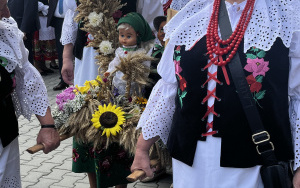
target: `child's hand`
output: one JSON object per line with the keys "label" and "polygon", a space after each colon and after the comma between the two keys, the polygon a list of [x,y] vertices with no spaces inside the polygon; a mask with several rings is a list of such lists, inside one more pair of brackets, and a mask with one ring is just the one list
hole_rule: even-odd
{"label": "child's hand", "polygon": [[108,77],[110,74],[110,72],[105,72],[104,75],[104,77]]}

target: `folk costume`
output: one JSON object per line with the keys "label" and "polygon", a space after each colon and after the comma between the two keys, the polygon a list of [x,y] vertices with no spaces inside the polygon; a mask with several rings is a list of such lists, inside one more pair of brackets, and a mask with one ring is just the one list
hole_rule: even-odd
{"label": "folk costume", "polygon": [[48,1],[38,1],[39,18],[41,27],[40,30],[36,31],[34,34],[33,42],[34,60],[34,66],[39,70],[42,75],[47,75],[47,72],[52,74],[52,70],[47,68],[45,64],[45,61],[51,61],[50,67],[57,68],[59,67],[53,67],[53,64],[57,66],[55,61],[58,59],[58,55],[56,49],[54,28],[50,26],[48,28],[47,25],[47,17],[49,5],[48,7]]}
{"label": "folk costume", "polygon": [[[108,187],[116,185],[129,183],[126,178],[130,173],[130,168],[133,158],[126,153],[118,144],[113,144],[107,149],[104,148],[100,150],[94,151],[92,144],[80,144],[74,138],[73,147],[73,157],[72,171],[78,173],[92,172],[96,173],[97,181],[97,187]],[[98,74],[98,66],[94,57],[97,55],[95,49],[92,47],[86,47],[88,41],[93,39],[91,35],[79,29],[81,25],[75,22],[74,19],[78,13],[76,10],[77,6],[75,1],[67,1],[68,9],[64,19],[64,24],[63,24],[61,41],[63,45],[72,43],[74,46],[75,65],[74,76],[74,85],[83,86],[86,81],[95,79]],[[126,6],[121,9],[121,15],[126,14],[133,10],[136,11],[136,6]],[[129,5],[136,5],[136,1],[128,1]],[[119,15],[114,15],[114,17],[117,21]]]}
{"label": "folk costume", "polygon": [[33,113],[34,114],[45,116],[49,104],[47,94],[47,90],[42,78],[38,71],[34,68],[28,60],[28,50],[24,47],[23,38],[24,34],[18,29],[18,25],[13,18],[3,18],[0,21],[0,49],[0,84],[1,88],[0,93],[0,115],[2,120],[9,122],[9,126],[2,127],[0,133],[0,187],[21,187],[20,174],[20,160],[18,138],[18,123],[17,119],[21,114],[29,121]]}
{"label": "folk costume", "polygon": [[[145,140],[152,138],[158,135],[167,145],[173,160],[173,182],[175,188],[184,187],[188,183],[189,187],[213,188],[218,187],[235,187],[246,188],[263,187],[260,175],[262,160],[256,150],[251,138],[251,132],[231,77],[231,73],[228,68],[226,63],[217,67],[218,61],[214,57],[234,51],[239,54],[246,78],[265,127],[270,134],[274,146],[277,159],[287,161],[295,159],[294,169],[299,168],[299,138],[296,131],[299,127],[299,117],[300,81],[298,73],[300,69],[299,43],[300,37],[299,19],[300,1],[256,0],[253,6],[253,10],[250,21],[240,41],[240,45],[227,51],[211,51],[216,43],[207,43],[206,38],[217,35],[219,29],[211,25],[210,19],[215,6],[213,0],[192,0],[165,26],[166,37],[169,41],[157,70],[162,78],[156,85],[152,92],[146,108],[140,120],[138,127],[142,127],[143,136]],[[247,0],[239,4],[225,3],[233,32],[239,25],[239,20],[244,11],[250,8],[253,1]],[[225,40],[220,42],[227,44]],[[215,33],[211,34],[212,28]]]}

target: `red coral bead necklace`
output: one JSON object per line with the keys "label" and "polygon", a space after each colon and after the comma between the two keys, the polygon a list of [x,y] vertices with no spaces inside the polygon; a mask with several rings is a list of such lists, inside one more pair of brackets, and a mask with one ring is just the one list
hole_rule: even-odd
{"label": "red coral bead necklace", "polygon": [[[229,63],[237,52],[237,50],[243,38],[248,25],[249,24],[254,7],[255,0],[248,0],[237,25],[234,31],[228,39],[223,40],[219,37],[218,30],[218,21],[220,4],[221,0],[215,0],[213,6],[213,11],[208,27],[206,37],[206,42],[208,53],[209,58],[213,64],[217,65],[222,67],[223,72],[226,79],[227,84],[229,84],[229,80],[225,66],[228,62]],[[225,60],[221,56],[229,54]],[[221,49],[221,45],[226,46]]]}

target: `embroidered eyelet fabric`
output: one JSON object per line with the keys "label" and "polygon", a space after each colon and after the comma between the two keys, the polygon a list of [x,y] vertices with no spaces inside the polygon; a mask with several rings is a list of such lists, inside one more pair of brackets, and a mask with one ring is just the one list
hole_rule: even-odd
{"label": "embroidered eyelet fabric", "polygon": [[0,178],[0,188],[22,188],[21,184],[20,167],[19,146],[18,142],[18,138],[15,138],[9,145],[4,148],[3,148],[1,140],[0,141],[0,156],[1,160],[0,167],[1,171]]}
{"label": "embroidered eyelet fabric", "polygon": [[159,80],[152,90],[152,92],[148,100],[147,105],[139,121],[137,128],[142,128],[142,131],[144,139],[147,140],[156,136],[160,136],[161,139],[166,145],[168,137],[172,121],[173,115],[175,111],[175,99],[177,92],[177,83],[175,75],[175,69],[172,57],[174,52],[174,45],[168,44],[165,49],[162,57],[160,62],[164,62],[158,65],[157,69],[162,78],[163,79]]}
{"label": "embroidered eyelet fabric", "polygon": [[295,157],[294,160],[294,170],[296,170],[300,165],[300,74],[299,76],[300,68],[300,32],[296,32],[293,36],[292,39],[289,56],[291,57],[290,61],[289,90],[290,102],[289,109],[291,128],[293,139]]}
{"label": "embroidered eyelet fabric", "polygon": [[[291,42],[291,36],[294,31],[300,30],[300,2],[292,0],[256,0],[254,10],[249,24],[244,37],[244,53],[251,47],[254,46],[267,52],[270,49],[277,37],[281,38],[286,46],[289,47]],[[200,39],[206,34],[206,29],[208,25],[213,6],[213,0],[192,0],[176,14],[164,28],[166,33],[165,40],[168,39],[175,45],[185,45],[188,50]],[[289,20],[295,20],[292,22]]]}
{"label": "embroidered eyelet fabric", "polygon": [[67,5],[69,9],[67,11],[64,18],[64,22],[62,28],[62,32],[60,40],[63,46],[64,45],[72,43],[74,45],[76,38],[78,27],[78,23],[75,22],[74,19],[78,13],[76,10],[77,7],[75,1],[67,1]]}
{"label": "embroidered eyelet fabric", "polygon": [[191,0],[173,0],[170,6],[171,9],[179,11],[180,10]]}
{"label": "embroidered eyelet fabric", "polygon": [[291,103],[289,112],[290,114],[291,129],[294,143],[294,151],[295,155],[294,162],[294,170],[296,170],[300,165],[300,114],[299,116],[300,109],[299,102],[300,104],[300,99],[291,98]]}
{"label": "embroidered eyelet fabric", "polygon": [[28,60],[28,51],[25,47],[23,41],[23,34],[18,28],[16,22],[11,18],[6,19],[2,19],[0,22],[0,57],[6,58],[8,62],[5,67],[8,72],[15,70],[16,83],[16,87],[13,92],[12,97],[15,107],[17,118],[21,115],[30,120],[32,114],[44,116],[49,105],[48,101],[47,90],[42,78],[38,71],[34,68]]}
{"label": "embroidered eyelet fabric", "polygon": [[154,137],[158,135],[166,145],[171,125],[173,116],[175,109],[175,98],[177,89],[177,85],[168,83],[161,79],[157,83],[153,89],[144,112],[143,113],[138,124],[137,129],[142,127],[143,139],[147,140]]}

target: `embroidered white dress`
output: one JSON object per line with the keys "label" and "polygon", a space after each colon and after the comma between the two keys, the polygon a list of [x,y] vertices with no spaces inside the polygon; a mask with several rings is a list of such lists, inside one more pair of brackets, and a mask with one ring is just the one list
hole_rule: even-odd
{"label": "embroidered white dress", "polygon": [[[40,74],[31,64],[28,60],[28,51],[25,47],[23,41],[23,33],[18,29],[17,24],[13,18],[3,18],[0,22],[0,57],[6,58],[8,62],[5,68],[9,73],[15,71],[16,86],[12,94],[12,97],[17,117],[22,115],[29,120],[33,114],[44,116],[49,105],[46,87]],[[0,187],[6,188],[8,187],[21,188],[19,150],[18,137],[7,146],[4,149],[0,140]]]}
{"label": "embroidered white dress", "polygon": [[[174,49],[175,45],[185,45],[187,50],[192,48],[195,43],[205,35],[212,10],[213,0],[191,0],[165,27],[166,35],[165,39],[170,39],[158,66],[158,71],[162,78],[153,89],[146,108],[137,126],[142,128],[143,135],[146,140],[159,135],[163,142],[167,142],[169,132],[175,107],[175,97],[177,93],[177,83],[175,75],[175,68],[173,60]],[[295,169],[300,166],[299,159],[300,144],[296,130],[299,126],[300,108],[299,104],[300,98],[300,36],[299,21],[300,1],[293,1],[286,4],[279,0],[256,0],[255,6],[252,17],[244,37],[244,49],[245,53],[252,45],[268,52],[277,37],[281,38],[286,47],[290,47],[290,66],[291,68],[289,78],[290,114],[291,127],[294,140],[295,162]],[[206,142],[198,141],[193,166],[191,167],[177,160],[173,159],[173,182],[174,188],[181,188],[185,187],[194,188],[262,188],[263,186],[259,171],[261,166],[257,166],[250,168],[226,168],[220,167],[221,138],[208,136]],[[239,4],[231,4],[226,2],[227,9],[232,28],[235,29],[242,12],[245,6],[246,1]],[[213,79],[208,82],[208,90],[212,91],[216,87],[216,83]],[[207,70],[211,73],[217,72],[217,67],[213,65]],[[210,97],[208,101],[208,107],[214,105],[214,98]],[[213,115],[209,113],[208,120],[208,124],[213,120]],[[259,33],[264,33],[267,35],[256,35]],[[294,21],[287,22],[287,18]],[[286,9],[290,11],[284,11]]]}

